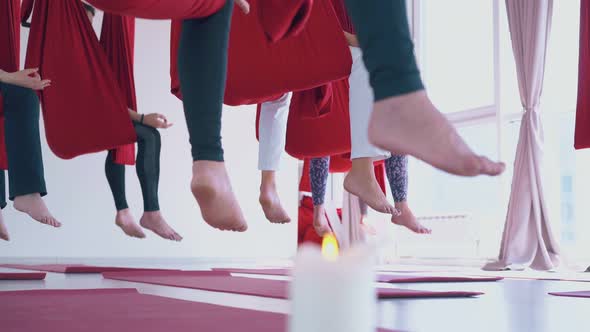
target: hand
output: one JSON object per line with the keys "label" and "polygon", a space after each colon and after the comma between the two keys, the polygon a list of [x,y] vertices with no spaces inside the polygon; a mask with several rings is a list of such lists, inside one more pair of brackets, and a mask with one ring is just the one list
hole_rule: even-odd
{"label": "hand", "polygon": [[152,114],[147,114],[144,116],[143,123],[144,125],[149,126],[155,128],[167,129],[173,125],[173,123],[169,123],[166,117],[163,115],[155,113],[150,113]]}
{"label": "hand", "polygon": [[43,81],[38,73],[38,68],[33,69],[27,69],[11,73],[3,73],[1,81],[6,83],[36,90],[42,90],[47,87],[51,86],[51,80],[45,79]]}
{"label": "hand", "polygon": [[250,10],[250,6],[247,0],[235,0],[235,4],[246,14],[248,14]]}

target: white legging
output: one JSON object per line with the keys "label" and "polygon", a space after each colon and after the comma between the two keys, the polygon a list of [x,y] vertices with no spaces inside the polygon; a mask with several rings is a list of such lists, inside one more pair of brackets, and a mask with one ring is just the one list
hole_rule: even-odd
{"label": "white legging", "polygon": [[[369,120],[372,112],[374,96],[369,81],[369,75],[362,59],[362,52],[360,48],[350,47],[353,62],[349,79],[350,91],[349,96],[349,106],[351,133],[351,159],[364,158],[386,159],[389,153],[376,147],[369,142],[368,133]],[[270,171],[278,171],[282,154],[285,148],[286,135],[288,115],[291,93],[288,93],[273,101],[262,103],[259,125],[259,170]]]}

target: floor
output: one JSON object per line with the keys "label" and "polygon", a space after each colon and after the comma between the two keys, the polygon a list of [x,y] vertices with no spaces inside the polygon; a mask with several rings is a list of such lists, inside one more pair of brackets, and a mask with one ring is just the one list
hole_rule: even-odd
{"label": "floor", "polygon": [[[456,332],[471,331],[506,331],[521,332],[525,331],[544,332],[589,331],[586,325],[590,309],[590,299],[567,298],[550,296],[547,292],[583,290],[590,290],[590,282],[548,281],[509,278],[499,282],[477,283],[420,284],[398,285],[395,287],[430,290],[458,290],[481,291],[486,294],[478,298],[463,299],[386,300],[378,302],[379,326],[386,328],[408,331],[451,331]],[[48,273],[45,281],[0,281],[0,291],[11,290],[53,289],[124,288],[136,288],[142,293],[229,306],[282,313],[288,313],[289,308],[288,301],[168,287],[103,279],[100,275],[69,275]],[[207,265],[177,265],[165,267],[189,270],[206,269],[213,266]],[[509,276],[528,275],[525,273],[512,272],[504,275]],[[13,270],[0,268],[0,272],[8,272]],[[465,274],[476,271],[464,269]],[[547,274],[548,278],[556,275]]]}

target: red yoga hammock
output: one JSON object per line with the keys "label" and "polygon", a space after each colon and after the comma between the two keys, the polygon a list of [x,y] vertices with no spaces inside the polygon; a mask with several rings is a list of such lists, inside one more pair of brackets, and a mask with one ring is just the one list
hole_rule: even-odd
{"label": "red yoga hammock", "polygon": [[[106,54],[109,63],[116,77],[128,107],[132,110],[137,112],[136,92],[135,88],[133,67],[134,55],[135,27],[135,17],[104,13],[100,38],[100,43]],[[129,144],[118,148],[114,151],[113,160],[116,164],[131,165],[135,165],[135,144]]]}
{"label": "red yoga hammock", "polygon": [[47,140],[50,147],[57,156],[66,159],[70,159],[80,155],[112,149],[136,141],[136,136],[128,114],[125,100],[111,70],[110,66],[87,17],[81,2],[77,0],[37,0],[35,3],[27,52],[26,67],[31,68],[39,67],[42,78],[52,79],[52,86],[41,93],[42,106]]}
{"label": "red yoga hammock", "polygon": [[[19,0],[6,0],[0,2],[0,45],[3,45],[0,49],[0,69],[9,72],[19,71],[20,45],[20,28],[19,24],[20,16],[20,11]],[[0,169],[4,170],[8,167],[5,144],[4,125],[4,116],[2,95],[0,90]]]}
{"label": "red yoga hammock", "polygon": [[581,1],[579,56],[578,90],[574,145],[576,149],[581,149],[590,148],[590,3],[587,1]]}
{"label": "red yoga hammock", "polygon": [[2,264],[0,267],[24,270],[28,270],[48,272],[59,273],[72,274],[95,273],[111,272],[130,271],[169,271],[164,269],[138,268],[125,267],[97,266],[77,264],[48,264],[36,265],[14,264]]}
{"label": "red yoga hammock", "polygon": [[[287,129],[286,142],[286,152],[297,159],[331,156],[350,152],[350,124],[348,107],[349,103],[349,88],[348,79],[342,79],[331,83],[331,98],[327,103],[323,98],[318,99],[318,91],[308,90],[294,93],[291,100]],[[319,109],[318,116],[312,117],[307,110],[317,109],[322,103],[327,110]]]}
{"label": "red yoga hammock", "polygon": [[44,280],[47,274],[43,273],[20,273],[4,272],[0,272],[0,280]]}
{"label": "red yoga hammock", "polygon": [[219,11],[225,4],[227,0],[175,0],[172,2],[169,0],[152,0],[148,1],[144,0],[87,0],[90,4],[106,12],[111,13],[149,19],[175,19],[200,18],[209,16]]}
{"label": "red yoga hammock", "polygon": [[[348,46],[330,2],[326,0],[315,0],[306,25],[298,35],[273,43],[267,39],[266,34],[270,28],[263,26],[260,20],[244,14],[238,10],[234,10],[231,27],[228,60],[228,71],[224,103],[230,105],[254,104],[270,100],[291,91],[297,91],[309,89],[349,76],[352,62]],[[171,41],[171,65],[172,93],[181,98],[176,61],[181,29],[181,22],[173,22]],[[268,3],[259,0],[250,0],[252,13],[259,11],[269,12],[273,10],[272,6],[261,8]],[[288,19],[276,23],[292,24]],[[305,5],[306,1],[299,0],[294,2]],[[268,5],[276,2],[272,1]]]}

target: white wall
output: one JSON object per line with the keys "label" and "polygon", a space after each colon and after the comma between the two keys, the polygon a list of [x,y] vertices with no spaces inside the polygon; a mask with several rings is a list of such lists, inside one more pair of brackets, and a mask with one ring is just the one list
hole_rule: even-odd
{"label": "white wall", "polygon": [[[54,229],[30,221],[28,217],[15,212],[10,205],[3,212],[12,237],[11,243],[0,242],[0,257],[104,257],[108,258],[147,257],[258,257],[281,258],[294,254],[296,238],[297,186],[297,162],[290,158],[285,158],[278,186],[284,203],[294,222],[290,225],[272,225],[266,221],[258,203],[259,174],[257,170],[257,157],[258,145],[254,134],[255,110],[253,106],[235,108],[225,107],[222,135],[226,153],[227,164],[234,188],[250,226],[246,233],[238,234],[216,231],[205,224],[189,189],[192,163],[187,131],[181,103],[169,93],[169,22],[138,20],[136,28],[136,46],[135,73],[139,112],[162,112],[175,124],[172,128],[161,132],[163,141],[160,192],[161,208],[168,221],[185,239],[179,244],[161,239],[150,232],[145,240],[128,239],[114,224],[115,207],[104,175],[104,161],[106,153],[102,153],[80,157],[73,160],[60,160],[52,154],[43,136],[45,171],[49,194],[45,199],[54,214],[63,224],[62,229]],[[127,167],[127,198],[136,218],[141,216],[142,198],[134,168]],[[22,58],[25,53],[28,30],[22,28]],[[94,23],[95,30],[99,32],[102,19],[100,13]]]}

